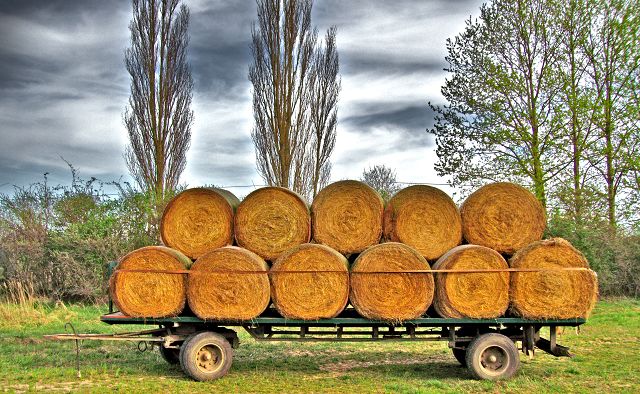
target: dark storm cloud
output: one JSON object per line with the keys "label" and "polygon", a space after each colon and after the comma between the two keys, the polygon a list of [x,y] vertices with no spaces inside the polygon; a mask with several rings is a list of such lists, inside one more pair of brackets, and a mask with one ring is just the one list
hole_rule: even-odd
{"label": "dark storm cloud", "polygon": [[237,99],[248,89],[247,68],[250,61],[250,31],[255,12],[255,3],[251,1],[232,1],[228,2],[206,2],[201,6],[194,6],[191,14],[190,41],[189,53],[195,82],[196,92],[209,96],[213,100],[222,98]]}

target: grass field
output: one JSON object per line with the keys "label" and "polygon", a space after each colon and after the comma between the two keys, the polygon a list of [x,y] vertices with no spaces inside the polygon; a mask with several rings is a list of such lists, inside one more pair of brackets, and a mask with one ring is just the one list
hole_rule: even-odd
{"label": "grass field", "polygon": [[79,332],[107,332],[121,331],[127,328],[109,327],[99,322],[98,317],[107,308],[91,306],[30,306],[0,305],[0,391],[18,392],[47,390],[93,392],[120,391],[197,392],[326,392],[330,393],[383,392],[418,393],[443,392],[624,392],[640,392],[640,300],[621,299],[600,302],[587,324],[582,327],[579,334],[573,329],[566,329],[559,337],[559,343],[570,347],[577,356],[573,359],[557,358],[539,352],[532,361],[521,355],[521,369],[511,381],[487,382],[471,380],[466,370],[459,366],[444,343],[321,343],[256,343],[245,334],[241,334],[241,347],[235,351],[233,368],[226,377],[215,382],[197,383],[185,378],[179,367],[166,365],[156,350],[138,353],[135,343],[85,341],[81,347],[81,378],[76,378],[74,346],[72,341],[56,342],[44,340],[41,335],[64,332],[64,322],[71,321]]}

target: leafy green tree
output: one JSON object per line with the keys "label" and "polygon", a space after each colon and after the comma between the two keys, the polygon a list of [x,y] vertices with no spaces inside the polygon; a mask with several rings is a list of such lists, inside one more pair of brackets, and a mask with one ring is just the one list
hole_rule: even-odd
{"label": "leafy green tree", "polygon": [[593,178],[593,168],[585,156],[595,141],[594,112],[592,104],[595,96],[594,90],[586,84],[588,61],[584,50],[589,38],[589,33],[594,17],[591,0],[571,0],[557,5],[558,26],[565,37],[560,44],[561,62],[560,76],[562,85],[560,100],[557,104],[563,113],[563,131],[561,138],[563,143],[559,145],[560,150],[565,153],[570,162],[568,169],[549,185],[558,204],[568,211],[578,227],[582,226],[591,211],[595,200],[597,187]]}
{"label": "leafy green tree", "polygon": [[607,205],[607,217],[611,228],[616,229],[618,217],[616,209],[623,193],[637,193],[637,189],[624,190],[625,183],[638,171],[638,157],[640,153],[640,101],[638,95],[640,88],[640,0],[605,0],[591,3],[595,13],[588,39],[585,45],[585,51],[588,61],[587,71],[589,75],[588,83],[596,95],[593,105],[595,128],[597,135],[597,142],[587,156],[604,183],[605,197]]}
{"label": "leafy green tree", "polygon": [[467,21],[466,30],[447,43],[448,78],[441,90],[447,105],[429,104],[436,113],[435,125],[428,131],[436,136],[438,161],[435,168],[440,176],[452,176],[452,186],[476,185],[484,181],[509,179],[530,184],[539,200],[546,205],[547,196],[546,183],[568,165],[568,159],[558,156],[558,136],[562,126],[556,105],[562,89],[562,82],[558,75],[563,37],[557,28],[551,0],[537,0],[523,1],[497,0],[482,6],[479,19]]}

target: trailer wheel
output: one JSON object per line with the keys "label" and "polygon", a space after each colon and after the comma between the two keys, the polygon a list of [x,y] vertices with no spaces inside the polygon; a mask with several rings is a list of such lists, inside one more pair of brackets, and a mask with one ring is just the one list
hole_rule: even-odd
{"label": "trailer wheel", "polygon": [[222,335],[212,332],[205,331],[193,334],[185,340],[180,350],[180,363],[183,370],[187,375],[197,381],[206,381],[220,378],[227,374],[232,364],[233,351],[227,339]]}
{"label": "trailer wheel", "polygon": [[168,363],[174,365],[179,363],[179,357],[180,349],[178,348],[167,348],[162,344],[160,344],[159,348],[159,352],[162,358]]}
{"label": "trailer wheel", "polygon": [[466,366],[475,378],[485,380],[490,380],[507,379],[513,376],[519,367],[520,362],[518,351],[513,341],[509,338],[501,334],[491,333],[479,335],[472,341],[467,349],[466,356]]}
{"label": "trailer wheel", "polygon": [[[466,366],[466,349],[455,348],[451,348],[453,355],[458,362],[463,366]],[[455,346],[458,346],[457,342]]]}

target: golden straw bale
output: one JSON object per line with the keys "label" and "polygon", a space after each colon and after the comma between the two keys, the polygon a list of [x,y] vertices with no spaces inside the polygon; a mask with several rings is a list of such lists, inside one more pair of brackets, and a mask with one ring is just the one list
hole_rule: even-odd
{"label": "golden straw bale", "polygon": [[163,214],[160,227],[160,232],[163,243],[167,246],[178,250],[192,259],[196,259],[208,251],[233,243],[233,212],[240,202],[233,194],[225,190],[213,188],[192,188],[181,192],[170,201],[166,207]]}
{"label": "golden straw bale", "polygon": [[433,301],[434,287],[433,273],[375,273],[379,272],[391,272],[413,270],[430,271],[430,265],[419,252],[404,244],[390,242],[372,246],[359,255],[351,267],[351,278],[350,301],[359,314],[366,318],[380,320],[402,321],[417,318],[424,314]]}
{"label": "golden straw bale", "polygon": [[545,211],[542,205],[531,192],[518,185],[504,182],[500,182],[483,186],[468,197],[461,206],[463,236],[469,243],[489,247],[501,253],[511,254],[530,243],[541,239],[546,225]]}
{"label": "golden straw bale", "polygon": [[254,252],[268,260],[274,260],[287,250],[310,240],[311,220],[308,206],[302,197],[290,190],[279,187],[266,187],[254,191],[245,198],[238,207],[235,218],[235,235],[238,245]]}
{"label": "golden straw bale", "polygon": [[[511,309],[515,315],[530,319],[562,319],[587,317],[595,305],[597,298],[597,276],[592,270],[578,271],[514,272],[511,276],[510,292],[511,302]],[[566,240],[559,238],[535,242],[518,251],[509,261],[510,267],[515,268],[552,269],[573,267],[588,268],[588,263],[584,255],[576,249]]]}
{"label": "golden straw bale", "polygon": [[416,249],[428,260],[435,260],[441,256],[450,249],[460,244],[462,240],[462,224],[460,214],[456,205],[448,195],[435,187],[423,185],[414,185],[401,190],[392,197],[387,204],[384,211],[384,237],[391,241],[404,243]]}
{"label": "golden straw bale", "polygon": [[148,246],[133,251],[121,258],[109,282],[109,289],[111,297],[117,307],[123,314],[133,317],[146,317],[153,318],[177,316],[182,312],[186,301],[186,274],[157,273],[153,272],[117,272],[117,270],[149,270],[172,271],[186,270],[191,263],[190,259],[178,251],[162,246]]}
{"label": "golden straw bale", "polygon": [[[271,268],[271,292],[273,303],[276,308],[283,317],[291,319],[316,320],[336,317],[346,306],[349,294],[349,285],[348,262],[344,256],[336,251],[324,245],[306,243],[293,248],[281,255]],[[281,271],[322,271],[311,273],[287,272]]]}
{"label": "golden straw bale", "polygon": [[382,233],[382,218],[384,206],[383,200],[376,191],[364,183],[352,180],[346,180],[333,183],[322,189],[315,198],[312,205],[313,239],[318,243],[324,244],[344,254],[359,253],[369,246],[379,243]]}
{"label": "golden straw bale", "polygon": [[[509,272],[478,273],[435,273],[435,285],[434,308],[439,315],[446,318],[496,318],[504,315],[509,305]],[[479,245],[463,245],[454,248],[445,254],[433,265],[432,269],[471,270],[478,270],[509,269],[508,265],[504,258],[494,250]]]}
{"label": "golden straw bale", "polygon": [[[267,263],[258,255],[248,250],[233,246],[227,246],[209,252],[202,256],[192,265],[187,288],[187,296],[189,307],[199,318],[207,320],[230,320],[234,321],[249,320],[258,316],[269,306],[270,294]],[[253,273],[241,273],[246,270]]]}

